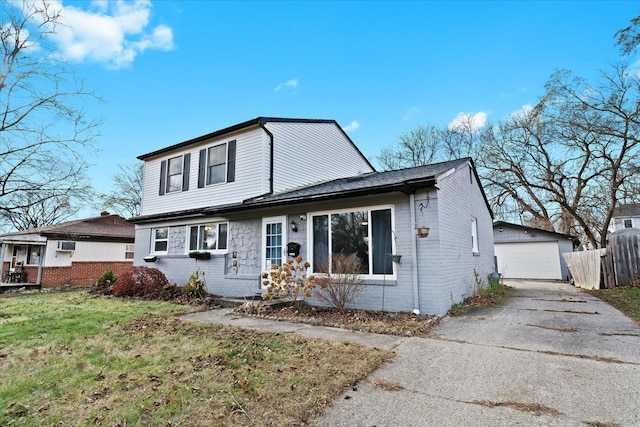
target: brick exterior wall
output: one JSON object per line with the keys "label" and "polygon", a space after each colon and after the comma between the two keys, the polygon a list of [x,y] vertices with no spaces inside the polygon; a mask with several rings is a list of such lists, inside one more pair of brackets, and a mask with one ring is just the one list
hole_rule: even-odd
{"label": "brick exterior wall", "polygon": [[[81,286],[94,284],[100,276],[102,276],[107,269],[111,269],[117,277],[128,271],[132,271],[133,263],[124,261],[122,262],[74,262],[71,266],[59,267],[42,267],[42,273],[41,284],[43,288],[53,288],[68,285]],[[37,283],[38,266],[26,266],[24,270],[26,274],[22,281],[29,283]],[[9,263],[5,262],[3,266],[3,276],[9,267]]]}

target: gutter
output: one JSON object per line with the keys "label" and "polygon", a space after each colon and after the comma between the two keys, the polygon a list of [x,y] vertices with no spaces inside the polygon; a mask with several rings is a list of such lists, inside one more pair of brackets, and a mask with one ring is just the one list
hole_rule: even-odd
{"label": "gutter", "polygon": [[274,137],[272,133],[265,127],[265,123],[263,120],[259,120],[259,124],[260,126],[270,138],[270,164],[269,179],[270,183],[269,188],[269,194],[273,194],[274,190]]}
{"label": "gutter", "polygon": [[[185,211],[178,211],[131,218],[129,222],[136,224],[152,222],[159,220],[170,220],[242,212],[254,209],[273,207],[282,207],[302,203],[344,199],[352,197],[366,196],[377,194],[389,193],[396,191],[409,195],[413,193],[417,187],[402,182],[395,184],[384,184],[373,187],[367,187],[314,195],[304,195],[272,200],[258,201],[247,203],[248,200],[254,201],[255,198],[245,200],[240,204],[234,204],[216,208],[206,207]],[[436,186],[435,180],[431,179],[424,182],[427,185]],[[265,194],[256,198],[272,195],[270,194]]]}

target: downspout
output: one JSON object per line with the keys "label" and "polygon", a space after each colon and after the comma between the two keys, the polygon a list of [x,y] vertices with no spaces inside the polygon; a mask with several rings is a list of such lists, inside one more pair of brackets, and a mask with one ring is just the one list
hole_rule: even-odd
{"label": "downspout", "polygon": [[269,180],[270,181],[269,192],[268,194],[273,194],[274,190],[274,137],[272,133],[266,128],[264,123],[261,119],[259,123],[260,126],[270,138],[270,160],[269,158],[270,163]]}
{"label": "downspout", "polygon": [[[413,298],[414,314],[420,314],[419,284],[418,277],[418,269],[417,264],[418,260],[417,241],[416,243],[417,236],[411,231],[410,233],[411,237],[412,267]],[[410,208],[410,223],[416,228],[415,207],[415,193],[413,192],[409,194]]]}

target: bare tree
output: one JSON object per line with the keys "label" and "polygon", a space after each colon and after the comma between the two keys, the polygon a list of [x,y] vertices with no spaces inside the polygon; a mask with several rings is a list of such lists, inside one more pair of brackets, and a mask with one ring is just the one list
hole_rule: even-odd
{"label": "bare tree", "polygon": [[421,126],[399,135],[395,144],[390,147],[383,148],[380,153],[376,158],[384,170],[391,170],[418,166],[431,163],[438,160],[441,148],[441,135],[442,131],[432,124],[427,126]]}
{"label": "bare tree", "polygon": [[477,158],[480,140],[482,139],[482,134],[485,130],[484,126],[478,127],[473,116],[469,114],[458,116],[455,124],[451,124],[446,128],[440,131],[441,145],[443,149],[443,160],[449,160],[467,157]]}
{"label": "bare tree", "polygon": [[100,195],[103,208],[114,212],[124,217],[131,217],[140,215],[141,211],[141,199],[143,179],[143,164],[139,163],[134,165],[118,165],[120,172],[113,176],[114,189],[110,193]]}
{"label": "bare tree", "polygon": [[26,1],[20,2],[0,1],[0,15],[3,19],[0,28],[0,181],[0,211],[12,218],[34,205],[53,206],[53,201],[87,190],[85,174],[88,165],[85,159],[100,122],[86,117],[83,108],[86,101],[97,99],[92,92],[84,89],[82,81],[75,77],[72,67],[64,61],[62,53],[57,50],[51,39],[61,21],[60,14],[44,1]]}
{"label": "bare tree", "polygon": [[[11,204],[15,206],[23,206],[10,211],[0,212],[0,216],[4,218],[17,230],[23,230],[51,225],[61,222],[70,218],[80,210],[81,203],[86,201],[85,193],[89,194],[89,189],[83,189],[77,196],[75,193],[63,194],[56,192],[50,197],[42,197],[42,195],[32,195],[32,192],[28,191],[13,194],[9,199]],[[31,201],[35,199],[40,199],[36,202]]]}
{"label": "bare tree", "polygon": [[628,55],[634,51],[636,47],[640,44],[640,16],[636,16],[630,20],[631,23],[632,24],[616,32],[614,36],[616,43],[620,48],[623,54]]}
{"label": "bare tree", "polygon": [[618,66],[603,74],[598,84],[591,84],[564,71],[555,72],[546,85],[545,94],[537,106],[514,115],[504,122],[494,127],[484,137],[479,170],[497,212],[508,213],[519,212],[524,222],[530,222],[547,229],[553,229],[582,236],[595,247],[606,245],[606,233],[614,209],[618,204],[636,200],[640,177],[637,173],[640,157],[640,79],[623,66]]}

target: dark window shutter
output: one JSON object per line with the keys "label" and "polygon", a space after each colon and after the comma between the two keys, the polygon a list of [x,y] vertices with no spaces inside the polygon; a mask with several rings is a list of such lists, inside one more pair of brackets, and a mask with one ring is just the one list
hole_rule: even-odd
{"label": "dark window shutter", "polygon": [[198,180],[198,188],[203,188],[205,185],[206,160],[206,149],[202,149],[199,153],[199,157]]}
{"label": "dark window shutter", "polygon": [[236,140],[228,142],[228,148],[227,171],[227,182],[232,182],[235,180],[236,148]]}
{"label": "dark window shutter", "polygon": [[165,194],[166,171],[167,164],[166,160],[161,162],[160,173],[160,182],[159,195],[161,196]]}
{"label": "dark window shutter", "polygon": [[190,164],[190,153],[184,154],[183,163],[182,191],[188,191],[189,187]]}

